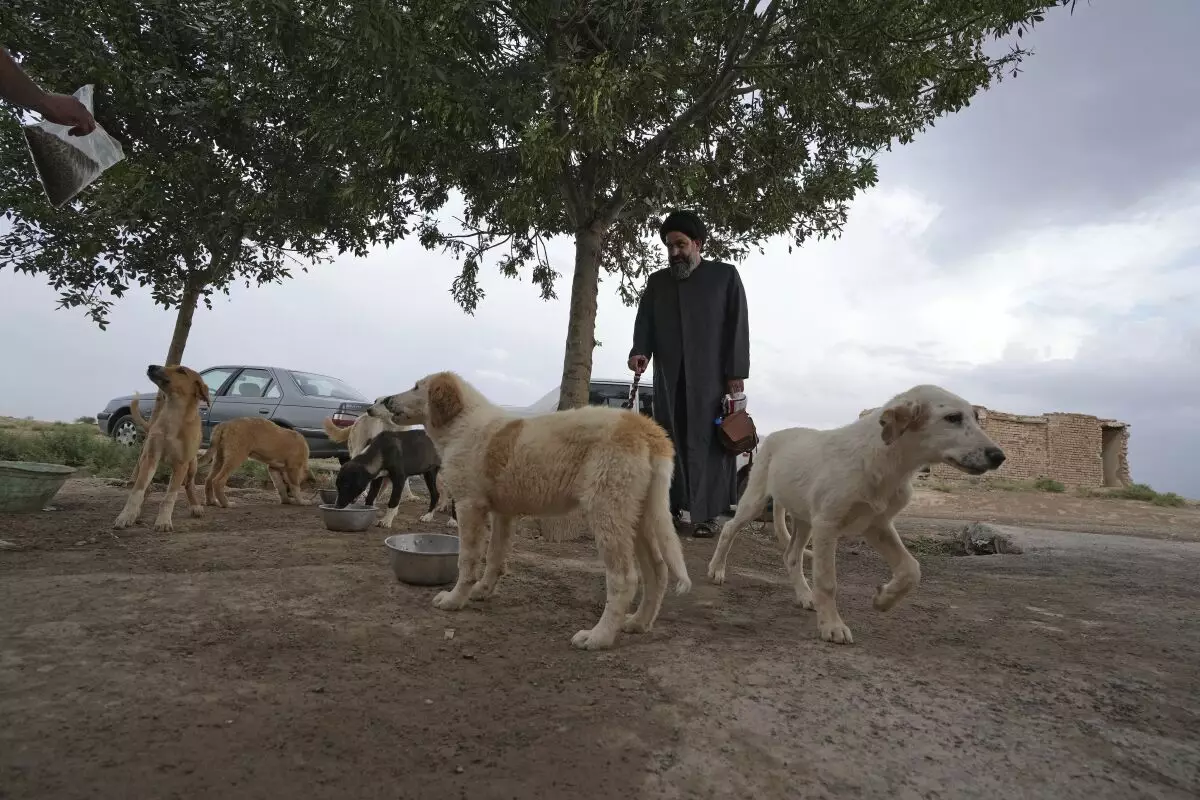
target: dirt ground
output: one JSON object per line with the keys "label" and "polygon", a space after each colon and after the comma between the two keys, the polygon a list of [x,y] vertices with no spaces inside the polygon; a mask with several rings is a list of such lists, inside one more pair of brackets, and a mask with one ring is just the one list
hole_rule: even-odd
{"label": "dirt ground", "polygon": [[[668,599],[652,634],[622,637],[613,651],[584,654],[568,645],[574,631],[593,624],[603,604],[603,581],[591,543],[518,538],[509,574],[494,599],[451,615],[432,608],[434,589],[407,587],[392,578],[378,527],[365,534],[330,534],[312,508],[278,506],[266,492],[236,491],[240,505],[193,521],[179,503],[174,534],[155,534],[150,527],[161,494],[149,496],[140,527],[109,534],[125,493],[99,480],[69,482],[48,513],[0,519],[0,625],[0,798],[623,798],[1194,798],[1200,795],[1200,548],[1200,511],[1078,500],[1091,511],[1057,513],[1074,498],[921,493],[900,528],[907,538],[950,535],[964,519],[1038,525],[1006,528],[1026,549],[1023,555],[961,557],[921,555],[925,578],[917,591],[887,615],[872,611],[870,596],[887,571],[873,550],[848,541],[839,554],[839,602],[856,644],[842,647],[818,641],[813,614],[793,607],[775,545],[767,532],[746,532],[732,551],[727,585],[710,586],[704,575],[713,540],[684,540],[694,592]],[[393,532],[416,528],[421,505],[405,502]],[[1105,535],[1048,530],[1065,522]]]}

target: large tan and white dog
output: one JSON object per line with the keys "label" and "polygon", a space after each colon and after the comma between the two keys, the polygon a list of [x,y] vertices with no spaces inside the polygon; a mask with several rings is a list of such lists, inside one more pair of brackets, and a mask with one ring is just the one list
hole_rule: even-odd
{"label": "large tan and white dog", "polygon": [[[724,525],[707,571],[711,581],[720,585],[724,580],[728,553],[739,530],[762,513],[768,497],[773,498],[776,535],[785,547],[784,562],[794,582],[796,604],[816,611],[819,634],[824,641],[849,644],[854,638],[836,608],[836,549],[839,538],[861,536],[884,557],[893,575],[889,582],[877,588],[873,604],[878,611],[887,611],[920,583],[921,566],[906,549],[893,524],[894,517],[912,500],[911,479],[927,463],[944,463],[976,476],[1001,466],[1006,456],[981,428],[974,407],[962,398],[934,385],[918,385],[892,398],[882,407],[845,426],[829,430],[794,428],[777,431],[764,438],[734,517]],[[813,589],[806,583],[802,566],[805,545],[812,539]],[[784,515],[790,514],[796,525],[795,536],[788,536]]]}
{"label": "large tan and white dog", "polygon": [[[606,571],[607,602],[595,627],[575,633],[572,645],[589,650],[609,648],[622,630],[628,633],[648,632],[657,618],[667,587],[668,573],[676,579],[676,593],[686,593],[692,587],[669,510],[669,489],[673,474],[674,448],[662,427],[637,412],[594,406],[521,418],[504,412],[454,372],[440,372],[421,378],[410,391],[378,399],[367,413],[392,419],[396,424],[422,424],[441,456],[441,475],[456,504],[460,536],[459,575],[454,587],[435,596],[434,605],[441,610],[459,610],[471,599],[485,599],[495,591],[510,548],[515,518],[522,515],[555,516],[581,509],[594,534]],[[627,615],[641,576],[643,595],[635,612]],[[486,532],[490,514],[492,530],[489,544]]]}

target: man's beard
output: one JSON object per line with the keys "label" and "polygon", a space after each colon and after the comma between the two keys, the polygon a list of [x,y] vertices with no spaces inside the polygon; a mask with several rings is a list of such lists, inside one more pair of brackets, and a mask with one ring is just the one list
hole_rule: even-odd
{"label": "man's beard", "polygon": [[687,256],[680,256],[673,258],[669,258],[669,268],[673,277],[677,280],[683,280],[689,277],[700,262],[699,258],[693,259]]}

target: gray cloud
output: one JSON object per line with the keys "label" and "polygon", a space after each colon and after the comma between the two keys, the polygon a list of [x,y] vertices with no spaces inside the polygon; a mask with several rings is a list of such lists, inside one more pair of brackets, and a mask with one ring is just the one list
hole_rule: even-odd
{"label": "gray cloud", "polygon": [[1015,228],[1052,223],[1066,225],[1101,220],[1184,177],[1200,175],[1200,106],[1192,101],[1200,61],[1194,36],[1200,28],[1200,4],[1190,0],[1159,0],[1137,3],[1124,0],[1080,1],[1073,15],[1058,9],[1026,39],[1035,52],[1015,79],[1008,79],[979,96],[964,112],[944,119],[910,145],[881,158],[881,181],[906,183],[937,198],[946,208],[933,231],[937,253],[948,258],[976,251]]}

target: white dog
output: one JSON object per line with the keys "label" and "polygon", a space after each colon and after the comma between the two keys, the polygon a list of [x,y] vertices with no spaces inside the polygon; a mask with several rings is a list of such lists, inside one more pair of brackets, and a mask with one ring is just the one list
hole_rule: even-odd
{"label": "white dog", "polygon": [[[980,427],[976,410],[965,400],[933,384],[914,387],[849,425],[830,430],[795,428],[776,431],[763,440],[735,516],[723,528],[707,571],[712,583],[724,582],[727,555],[740,528],[761,514],[769,496],[773,498],[776,535],[785,547],[784,562],[794,582],[796,603],[806,609],[816,609],[818,628],[823,641],[852,644],[852,635],[837,610],[835,558],[839,538],[861,536],[883,556],[892,571],[891,581],[877,588],[873,604],[878,611],[887,611],[919,584],[921,571],[918,561],[907,551],[893,524],[894,517],[909,503],[912,495],[911,479],[924,464],[943,462],[975,476],[1000,467],[1006,456]],[[812,539],[813,590],[807,584],[802,569],[804,546]],[[796,525],[796,535],[788,536],[784,514],[790,514]]]}
{"label": "white dog", "polygon": [[[670,515],[669,490],[674,468],[674,449],[665,431],[655,422],[636,412],[595,406],[522,418],[506,413],[453,372],[439,372],[420,379],[410,391],[379,399],[367,413],[392,419],[396,424],[423,424],[441,457],[441,476],[456,505],[460,534],[459,572],[455,587],[434,597],[436,608],[449,611],[463,608],[469,599],[482,600],[493,594],[505,564],[516,516],[559,516],[580,508],[595,536],[606,571],[607,598],[602,616],[592,629],[578,631],[571,640],[575,647],[592,650],[611,647],[619,632],[649,632],[659,613],[669,573],[675,577],[677,594],[689,591],[691,584]],[[635,613],[626,614],[637,590],[639,574],[645,588]],[[486,533],[490,514],[490,543]]]}

